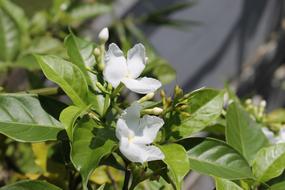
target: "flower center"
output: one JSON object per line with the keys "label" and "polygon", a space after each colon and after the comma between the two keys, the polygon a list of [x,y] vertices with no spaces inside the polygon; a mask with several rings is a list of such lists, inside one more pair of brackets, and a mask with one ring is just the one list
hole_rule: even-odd
{"label": "flower center", "polygon": [[134,137],[134,135],[129,135],[128,138],[128,142],[131,143],[133,141]]}

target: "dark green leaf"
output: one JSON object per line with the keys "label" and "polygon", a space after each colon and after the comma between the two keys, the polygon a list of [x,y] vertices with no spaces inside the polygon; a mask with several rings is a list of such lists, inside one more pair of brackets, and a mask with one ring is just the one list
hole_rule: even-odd
{"label": "dark green leaf", "polygon": [[231,181],[226,179],[216,177],[215,180],[216,186],[216,190],[242,190],[242,188],[238,186],[238,185]]}
{"label": "dark green leaf", "polygon": [[58,132],[62,130],[63,128],[60,123],[44,111],[41,106],[39,102],[35,96],[28,95],[4,94],[0,94],[0,133],[10,137],[18,141],[31,142],[43,141],[52,140],[56,140]]}
{"label": "dark green leaf", "polygon": [[170,171],[170,175],[173,179],[177,190],[181,189],[181,184],[185,175],[189,172],[190,168],[189,165],[189,161],[187,157],[187,154],[185,150],[182,145],[171,143],[173,144],[168,144],[160,146],[161,151],[164,153],[165,157],[165,158],[163,161],[167,164],[168,168]]}
{"label": "dark green leaf", "polygon": [[114,138],[115,131],[110,128],[100,126],[95,122],[90,119],[84,118],[80,120],[73,130],[73,137],[71,145],[72,148],[71,153],[71,159],[74,165],[81,175],[83,180],[83,184],[86,190],[87,182],[90,176],[99,163],[102,158],[107,155],[110,154],[116,144]]}
{"label": "dark green leaf", "polygon": [[271,179],[280,175],[283,171],[285,167],[285,143],[281,143],[279,144],[273,145],[269,147],[262,148],[256,155],[255,159],[252,166],[255,177],[257,177],[258,181],[265,182]]}
{"label": "dark green leaf", "polygon": [[27,180],[23,180],[10,185],[5,186],[1,188],[0,189],[1,190],[61,190],[60,188],[53,185],[47,182],[43,181],[36,180],[34,181]]}
{"label": "dark green leaf", "polygon": [[205,139],[204,141],[188,151],[188,155],[191,169],[204,174],[208,175],[212,175],[223,178],[228,179],[235,179],[252,178],[253,176],[249,165],[245,159],[235,150],[225,143],[224,142],[212,139]]}
{"label": "dark green leaf", "polygon": [[70,98],[73,102],[75,105],[85,107],[88,103],[88,86],[85,78],[83,74],[79,68],[75,65],[63,59],[56,56],[36,56],[37,61],[40,65],[44,73],[48,79],[58,84]]}
{"label": "dark green leaf", "polygon": [[246,158],[249,163],[251,163],[255,156],[258,151],[269,142],[258,125],[242,107],[238,103],[234,102],[234,103],[230,104],[228,108],[226,118],[227,122],[226,131],[226,137],[227,143],[238,151]]}

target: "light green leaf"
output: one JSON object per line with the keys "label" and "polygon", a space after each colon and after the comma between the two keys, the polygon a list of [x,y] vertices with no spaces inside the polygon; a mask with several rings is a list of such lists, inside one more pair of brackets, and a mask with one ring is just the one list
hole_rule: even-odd
{"label": "light green leaf", "polygon": [[242,154],[246,158],[249,163],[251,163],[255,156],[258,151],[268,143],[268,141],[261,129],[258,125],[242,107],[238,103],[234,102],[229,105],[227,112],[226,119],[227,123],[226,130],[226,142]]}
{"label": "light green leaf", "polygon": [[199,144],[193,148],[188,151],[188,155],[191,169],[204,174],[208,175],[212,175],[223,178],[232,180],[237,179],[252,178],[253,176],[249,165],[245,159],[235,150],[225,143],[221,141],[212,139],[205,139]]}
{"label": "light green leaf", "polygon": [[71,159],[75,167],[80,173],[82,177],[84,187],[87,189],[86,185],[90,176],[99,163],[102,158],[107,155],[110,154],[116,144],[114,135],[115,133],[113,129],[111,128],[99,126],[97,123],[92,120],[87,118],[84,118],[78,122],[74,129],[72,142],[71,143]]}
{"label": "light green leaf", "polygon": [[9,94],[0,94],[0,133],[1,133],[13,139],[18,141],[29,142],[36,142],[52,140],[56,140],[59,131],[64,130],[60,123],[42,109],[40,103],[35,96],[28,95],[22,94],[23,95]]}
{"label": "light green leaf", "polygon": [[18,53],[20,49],[24,44],[27,39],[27,33],[26,35],[27,25],[27,20],[22,9],[13,4],[11,1],[5,0],[0,0],[0,50],[1,48],[0,55],[0,60],[5,61],[9,61],[7,62],[14,60]]}
{"label": "light green leaf", "polygon": [[257,154],[252,166],[254,175],[259,180],[257,181],[265,182],[271,179],[280,175],[283,171],[285,167],[285,143],[279,143],[281,144],[276,144],[269,147],[262,148]]}
{"label": "light green leaf", "polygon": [[1,188],[0,189],[1,190],[61,190],[61,188],[55,186],[47,182],[38,180],[33,181],[29,180],[23,180],[10,185],[5,186]]}
{"label": "light green leaf", "polygon": [[179,115],[178,118],[174,118],[174,123],[173,132],[171,135],[177,139],[189,137],[191,135],[202,130],[214,121],[219,117],[222,111],[223,107],[223,98],[224,92],[212,89],[200,89],[189,94],[188,103],[188,108],[186,111],[191,115],[188,117],[183,117]]}
{"label": "light green leaf", "polygon": [[168,144],[160,146],[159,147],[164,154],[165,155],[165,159],[163,160],[167,165],[170,172],[171,177],[174,179],[174,184],[175,182],[176,189],[180,190],[181,188],[181,184],[185,175],[189,172],[190,168],[189,165],[189,161],[187,157],[187,154],[185,150],[182,145],[171,143],[173,144]]}
{"label": "light green leaf", "polygon": [[277,183],[273,185],[268,189],[270,190],[284,190],[285,185],[285,181],[279,183]]}
{"label": "light green leaf", "polygon": [[215,179],[216,189],[217,190],[242,190],[242,188],[233,182],[229,180],[221,178],[216,177]]}
{"label": "light green leaf", "polygon": [[83,74],[79,68],[75,65],[59,57],[55,56],[36,56],[37,61],[40,65],[46,77],[50,80],[58,84],[70,98],[72,100],[74,104],[78,106],[84,107],[89,104],[88,103],[88,86],[85,78]]}

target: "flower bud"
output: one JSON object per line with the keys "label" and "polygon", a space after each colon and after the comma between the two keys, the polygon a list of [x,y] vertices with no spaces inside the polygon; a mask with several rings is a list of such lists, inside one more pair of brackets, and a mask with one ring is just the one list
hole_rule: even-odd
{"label": "flower bud", "polygon": [[101,44],[102,44],[106,43],[109,38],[109,31],[107,27],[106,27],[102,29],[99,33],[98,37]]}
{"label": "flower bud", "polygon": [[163,109],[158,107],[155,107],[151,110],[153,110],[153,114],[156,115],[158,115],[162,113],[163,111]]}
{"label": "flower bud", "polygon": [[146,109],[142,110],[142,113],[145,114],[160,115],[162,112],[163,114],[163,109],[158,107],[155,107],[151,109]]}
{"label": "flower bud", "polygon": [[95,48],[93,53],[94,53],[95,56],[99,56],[101,52],[99,48]]}
{"label": "flower bud", "polygon": [[137,101],[140,103],[147,101],[153,98],[155,94],[156,93],[150,92],[152,93],[149,93],[144,96],[140,99]]}

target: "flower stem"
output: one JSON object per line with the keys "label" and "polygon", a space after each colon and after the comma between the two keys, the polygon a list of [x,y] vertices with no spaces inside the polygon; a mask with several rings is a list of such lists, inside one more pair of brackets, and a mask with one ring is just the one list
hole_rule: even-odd
{"label": "flower stem", "polygon": [[123,186],[123,190],[128,190],[128,189],[130,178],[131,173],[130,172],[127,168],[125,171],[125,177]]}
{"label": "flower stem", "polygon": [[51,87],[49,88],[45,88],[30,90],[24,91],[19,93],[21,93],[36,94],[45,96],[56,95],[60,94],[62,92],[60,88],[56,87]]}

